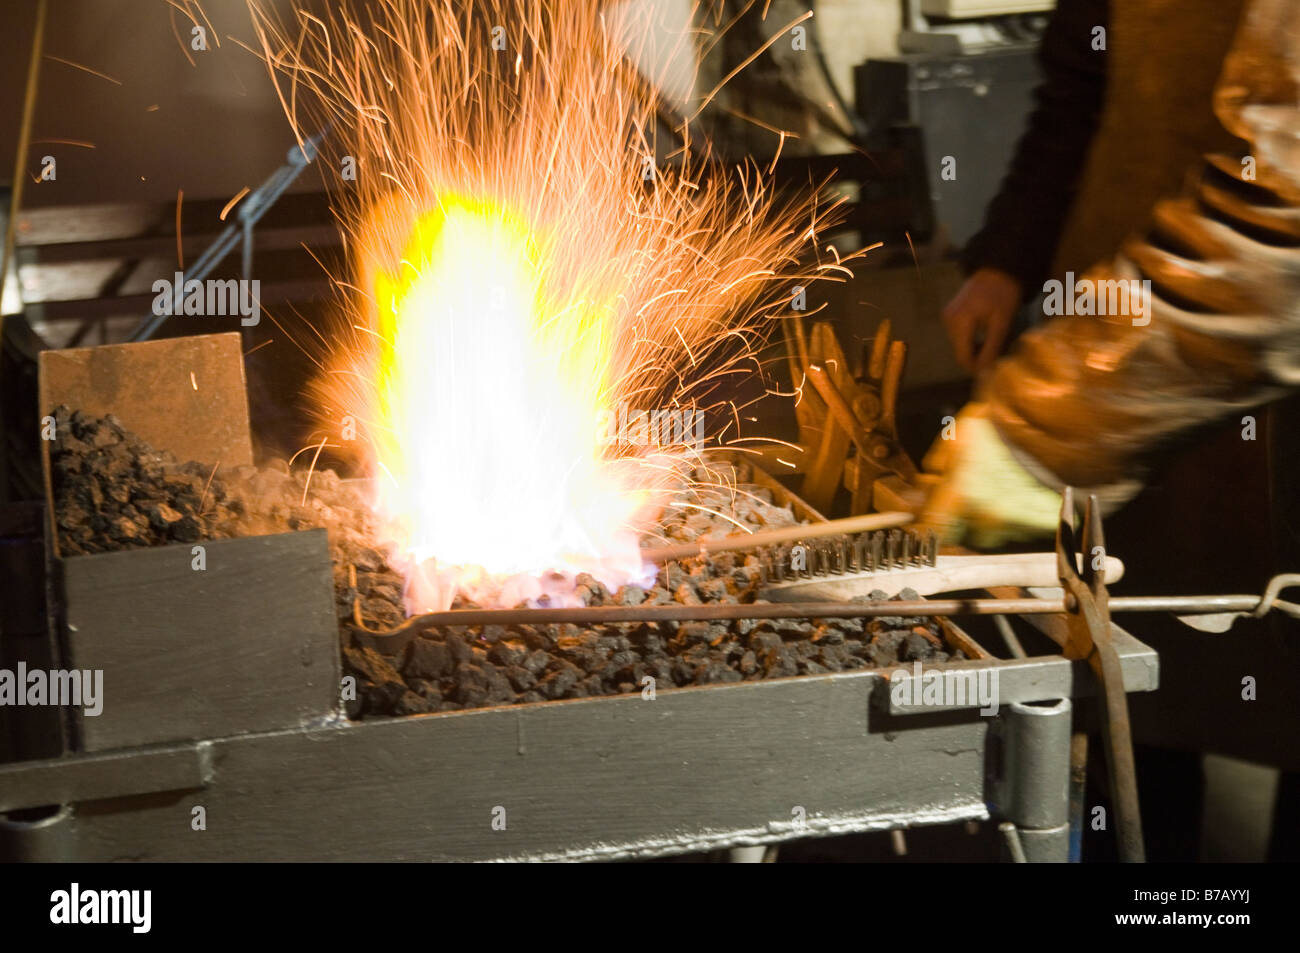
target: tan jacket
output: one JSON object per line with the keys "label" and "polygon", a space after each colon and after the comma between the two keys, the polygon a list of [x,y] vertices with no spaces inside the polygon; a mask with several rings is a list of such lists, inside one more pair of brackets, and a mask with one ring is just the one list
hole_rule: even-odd
{"label": "tan jacket", "polygon": [[[1232,136],[1251,143],[1250,153],[1207,156],[1190,194],[1156,203],[1149,233],[1124,241],[1121,253],[1085,276],[1084,291],[1114,280],[1150,282],[1151,300],[1109,301],[1106,310],[1128,312],[1058,317],[1022,338],[1014,352],[998,364],[984,391],[996,427],[1022,461],[1048,485],[1070,484],[1096,491],[1114,505],[1138,490],[1144,463],[1183,432],[1268,401],[1300,385],[1300,146],[1293,137],[1300,136],[1300,4],[1289,0],[1252,0],[1237,32],[1213,96],[1214,111],[1229,143]],[[1099,243],[1108,240],[1107,209],[1081,206],[1079,217],[1099,220],[1083,232]],[[1064,248],[1063,256],[1088,257],[1077,245]],[[1106,182],[1102,172],[1090,170],[1090,186]]]}
{"label": "tan jacket", "polygon": [[1205,153],[1240,151],[1243,145],[1222,127],[1213,109],[1213,93],[1247,0],[1111,0],[1106,54],[1106,89],[1102,111],[1056,253],[1052,271],[1058,278],[1068,270],[1080,273],[1111,258],[1127,236],[1148,226],[1155,202],[1181,191]]}

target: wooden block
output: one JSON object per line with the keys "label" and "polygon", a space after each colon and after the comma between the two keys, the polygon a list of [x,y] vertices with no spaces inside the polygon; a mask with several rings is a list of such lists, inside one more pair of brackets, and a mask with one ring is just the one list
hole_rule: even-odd
{"label": "wooden block", "polygon": [[202,543],[206,569],[194,569],[193,546],[186,544],[65,558],[63,565],[69,667],[103,671],[103,706],[99,716],[79,715],[80,748],[91,751],[162,742],[210,738],[293,727],[336,710],[341,687],[338,637],[326,530],[318,530]]}

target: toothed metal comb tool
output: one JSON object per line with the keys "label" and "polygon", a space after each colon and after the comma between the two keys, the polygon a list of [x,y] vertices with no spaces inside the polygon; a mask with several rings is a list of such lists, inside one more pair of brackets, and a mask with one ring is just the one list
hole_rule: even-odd
{"label": "toothed metal comb tool", "polygon": [[[760,550],[764,585],[759,598],[781,602],[846,601],[879,591],[889,598],[908,588],[920,596],[949,592],[1007,586],[1030,587],[1059,587],[1057,556],[1053,552],[1000,555],[939,555],[936,534],[896,530],[806,540]],[[1105,582],[1112,583],[1123,577],[1123,565],[1117,558],[1105,556]]]}

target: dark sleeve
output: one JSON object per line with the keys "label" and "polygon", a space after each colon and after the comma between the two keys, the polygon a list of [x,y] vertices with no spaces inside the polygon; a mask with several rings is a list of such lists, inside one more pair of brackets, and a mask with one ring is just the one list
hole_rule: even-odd
{"label": "dark sleeve", "polygon": [[982,229],[968,241],[961,260],[968,273],[982,267],[997,267],[1020,279],[1027,299],[1037,293],[1049,271],[1101,113],[1105,89],[1107,52],[1093,50],[1094,29],[1109,26],[1109,0],[1061,0],[1044,34],[1038,54],[1044,80],[1035,93],[1036,103],[998,193],[989,205]]}

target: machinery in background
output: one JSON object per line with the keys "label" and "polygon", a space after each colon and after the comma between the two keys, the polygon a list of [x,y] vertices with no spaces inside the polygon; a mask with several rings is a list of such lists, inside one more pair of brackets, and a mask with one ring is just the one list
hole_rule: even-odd
{"label": "machinery in background", "polygon": [[1045,27],[1048,16],[1056,4],[1054,0],[904,0],[904,25],[899,35],[899,49],[903,52],[974,52],[985,47],[993,47],[1007,43],[1035,43]]}
{"label": "machinery in background", "polygon": [[897,55],[870,59],[855,69],[855,105],[872,147],[907,127],[919,130],[927,160],[927,175],[935,218],[950,245],[962,245],[979,229],[987,205],[997,190],[1010,158],[1010,145],[1020,137],[1040,76],[1035,53],[1054,0],[907,0]]}

